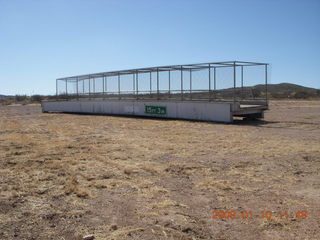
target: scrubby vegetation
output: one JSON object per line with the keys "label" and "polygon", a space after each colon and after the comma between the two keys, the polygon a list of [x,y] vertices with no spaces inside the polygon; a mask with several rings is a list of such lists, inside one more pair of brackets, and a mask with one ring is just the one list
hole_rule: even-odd
{"label": "scrubby vegetation", "polygon": [[[320,99],[320,89],[309,88],[298,85],[287,83],[282,83],[280,84],[269,84],[267,90],[269,99]],[[0,105],[21,104],[23,105],[35,103],[39,103],[44,100],[55,99],[56,95],[41,95],[37,94],[32,96],[22,95],[8,96],[0,95]],[[237,88],[235,92],[237,98],[241,99],[258,99],[265,98],[266,94],[266,89],[265,85],[256,85],[252,87]],[[224,89],[213,91],[214,96],[219,99],[232,99],[234,93],[233,89]],[[192,97],[195,99],[197,98],[201,99],[205,98],[209,98],[208,93],[204,92],[205,93],[192,93]],[[71,98],[74,96],[63,95],[59,95],[60,98],[65,99]]]}
{"label": "scrubby vegetation", "polygon": [[56,98],[54,97],[56,96],[48,95],[40,95],[36,94],[38,95],[30,95],[32,96],[24,95],[6,96],[2,96],[0,99],[0,105],[4,105],[19,104],[26,105],[28,104],[39,103],[43,100],[48,100]]}
{"label": "scrubby vegetation", "polygon": [[[270,100],[270,108],[264,121],[238,121],[233,124],[220,124],[205,122],[185,121],[68,114],[43,114],[39,106],[0,106],[0,239],[54,239],[79,240],[92,233],[96,239],[112,239],[116,240],[135,239],[174,239],[183,240],[218,239],[222,240],[249,239],[267,240],[272,239],[320,239],[319,179],[320,161],[320,101]],[[236,211],[238,219],[227,218],[222,215],[227,211]],[[307,211],[308,215],[304,218],[297,217],[297,211]],[[261,217],[261,212],[272,212],[272,218]],[[241,219],[242,213],[253,212],[252,217]],[[221,209],[221,219],[210,219]],[[280,213],[288,210],[288,217]]]}

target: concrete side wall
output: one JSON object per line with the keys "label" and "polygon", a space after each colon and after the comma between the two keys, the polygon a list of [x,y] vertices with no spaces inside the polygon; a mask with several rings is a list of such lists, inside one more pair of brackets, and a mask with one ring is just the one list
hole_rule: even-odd
{"label": "concrete side wall", "polygon": [[[145,101],[58,101],[54,102],[42,102],[42,108],[43,112],[58,112],[79,113],[102,114],[127,115],[146,116],[183,119],[198,120],[210,121],[227,122],[232,122],[233,116],[232,118],[231,105],[233,104],[227,103],[194,102],[177,102]],[[157,106],[166,107],[166,114],[162,115],[151,114],[145,113],[145,106]]]}

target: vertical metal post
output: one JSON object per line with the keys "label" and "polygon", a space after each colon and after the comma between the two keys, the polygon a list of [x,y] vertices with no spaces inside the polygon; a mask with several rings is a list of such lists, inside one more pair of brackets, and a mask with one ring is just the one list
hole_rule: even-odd
{"label": "vertical metal post", "polygon": [[58,80],[56,78],[56,98],[58,98]]}
{"label": "vertical metal post", "polygon": [[135,73],[132,74],[133,78],[133,91],[132,91],[134,96],[135,92]]}
{"label": "vertical metal post", "polygon": [[121,92],[120,89],[121,88],[120,83],[120,73],[118,73],[118,95],[119,99],[121,99],[120,92]]}
{"label": "vertical metal post", "polygon": [[68,96],[68,91],[67,80],[65,80],[66,84],[65,88],[66,86],[66,96]]}
{"label": "vertical metal post", "polygon": [[214,67],[214,99],[216,99],[216,67]]}
{"label": "vertical metal post", "polygon": [[138,99],[139,89],[138,88],[139,86],[138,79],[139,81],[138,76],[138,71],[136,71],[136,91],[137,97]]}
{"label": "vertical metal post", "polygon": [[171,72],[170,69],[168,75],[169,73],[169,96],[171,92]]}
{"label": "vertical metal post", "polygon": [[183,68],[181,65],[181,100],[183,100]]}
{"label": "vertical metal post", "polygon": [[78,101],[79,99],[79,91],[78,87],[79,83],[78,84],[79,80],[77,76],[76,80],[76,84],[77,96]]}
{"label": "vertical metal post", "polygon": [[93,97],[95,97],[96,90],[95,92],[96,89],[95,88],[95,78],[93,78]]}
{"label": "vertical metal post", "polygon": [[89,75],[89,99],[92,99],[90,98],[91,96],[91,79]]}
{"label": "vertical metal post", "polygon": [[81,80],[83,81],[83,95],[85,95],[85,79]]}
{"label": "vertical metal post", "polygon": [[209,96],[208,97],[210,102],[211,100],[211,66],[209,63],[208,67],[209,65]]}
{"label": "vertical metal post", "polygon": [[152,73],[150,70],[150,94],[152,94]]}
{"label": "vertical metal post", "polygon": [[107,96],[108,94],[108,80],[106,75],[105,78],[105,86],[106,92],[105,90]]}
{"label": "vertical metal post", "polygon": [[266,91],[265,95],[266,93],[266,99],[265,97],[266,101],[266,105],[268,106],[268,64],[266,64],[265,67],[265,93]]}
{"label": "vertical metal post", "polygon": [[233,76],[234,74],[233,78],[234,82],[233,93],[233,99],[235,104],[236,100],[236,62],[234,62],[233,71]]}
{"label": "vertical metal post", "polygon": [[105,91],[105,76],[102,77],[102,78],[103,92],[102,90],[103,96],[104,99]]}
{"label": "vertical metal post", "polygon": [[214,67],[214,90],[216,90],[216,67]]}
{"label": "vertical metal post", "polygon": [[241,92],[242,100],[244,96],[243,89],[243,66],[241,66]]}
{"label": "vertical metal post", "polygon": [[192,69],[190,69],[190,99],[192,99]]}
{"label": "vertical metal post", "polygon": [[159,99],[159,70],[157,67],[157,99]]}

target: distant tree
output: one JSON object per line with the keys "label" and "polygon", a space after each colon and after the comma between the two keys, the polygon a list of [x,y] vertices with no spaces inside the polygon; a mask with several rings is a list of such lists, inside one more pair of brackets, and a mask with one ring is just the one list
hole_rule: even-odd
{"label": "distant tree", "polygon": [[257,98],[261,96],[262,94],[260,90],[256,89],[252,89],[252,94],[253,98]]}
{"label": "distant tree", "polygon": [[273,92],[272,94],[271,92],[271,97],[277,99],[290,98],[290,94],[289,94],[285,92]]}
{"label": "distant tree", "polygon": [[32,95],[31,97],[31,101],[34,102],[40,102],[45,98],[41,95]]}
{"label": "distant tree", "polygon": [[302,91],[298,91],[300,92],[295,92],[294,94],[294,98],[302,99],[306,99],[306,98],[310,97],[310,94],[306,92]]}
{"label": "distant tree", "polygon": [[27,100],[28,99],[27,95],[16,95],[15,97],[15,101],[18,102],[22,102]]}

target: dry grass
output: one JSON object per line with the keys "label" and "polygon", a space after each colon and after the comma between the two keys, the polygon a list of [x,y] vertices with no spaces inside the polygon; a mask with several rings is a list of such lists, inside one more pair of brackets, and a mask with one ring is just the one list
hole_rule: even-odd
{"label": "dry grass", "polygon": [[[54,114],[42,114],[38,106],[0,106],[0,239],[78,239],[87,234],[93,234],[99,239],[236,239],[242,239],[320,239],[319,231],[320,171],[320,103],[316,101],[277,101],[271,103],[271,111],[267,113],[265,122],[238,122],[230,124],[101,116]],[[291,219],[210,220],[210,211],[221,209],[250,210],[254,212],[288,210],[292,212],[299,210],[309,210],[309,218],[301,220]]]}

